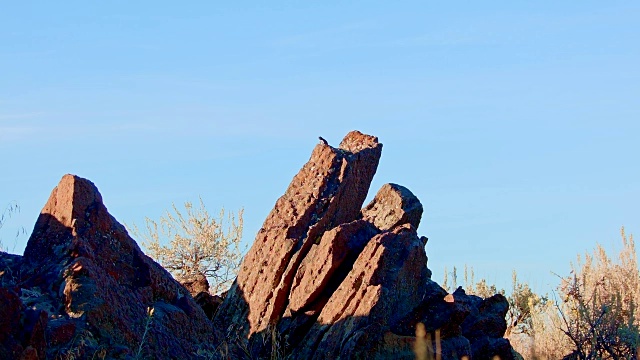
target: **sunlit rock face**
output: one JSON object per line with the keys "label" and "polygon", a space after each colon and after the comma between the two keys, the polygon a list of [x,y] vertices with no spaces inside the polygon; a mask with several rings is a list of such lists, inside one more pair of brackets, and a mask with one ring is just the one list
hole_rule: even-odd
{"label": "sunlit rock face", "polygon": [[[476,333],[481,324],[490,323],[502,315],[501,299],[494,299],[495,305],[485,307],[483,300],[460,291],[450,295],[432,280],[425,251],[427,238],[417,234],[424,207],[411,191],[397,184],[384,184],[371,203],[362,208],[380,159],[382,147],[377,138],[355,131],[348,134],[336,149],[323,140],[314,149],[309,160],[294,178],[283,196],[279,198],[265,221],[241,266],[240,273],[213,321],[223,332],[235,358],[267,358],[275,351],[294,359],[414,358],[419,347],[440,353],[442,359],[459,359],[464,356],[495,354],[510,359],[501,341],[500,326]],[[424,331],[416,337],[418,326]]]}

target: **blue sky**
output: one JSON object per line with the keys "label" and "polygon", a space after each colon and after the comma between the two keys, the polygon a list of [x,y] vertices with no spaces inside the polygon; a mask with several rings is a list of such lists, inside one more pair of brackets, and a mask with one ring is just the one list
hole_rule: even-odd
{"label": "blue sky", "polygon": [[640,102],[640,3],[629,1],[447,3],[423,2],[323,2],[319,4],[238,2],[114,2],[13,2],[0,5],[0,205],[16,200],[23,210],[0,233],[5,244],[21,254],[27,237],[13,241],[13,230],[22,225],[30,231],[52,188],[66,172],[77,174],[96,182],[111,213],[123,223],[142,223],[145,216],[156,218],[172,204],[202,197],[210,210],[245,208],[245,242],[249,245],[266,216],[322,135],[336,146],[348,131],[356,129],[378,136],[385,147],[370,197],[387,181],[408,186],[426,207],[419,233],[431,238],[426,251],[436,280],[441,281],[444,268],[474,266],[476,276],[509,287],[512,268],[541,291],[549,291],[558,281],[551,272],[565,274],[576,254],[590,250],[599,242],[610,248],[619,243],[619,227],[638,234]]}

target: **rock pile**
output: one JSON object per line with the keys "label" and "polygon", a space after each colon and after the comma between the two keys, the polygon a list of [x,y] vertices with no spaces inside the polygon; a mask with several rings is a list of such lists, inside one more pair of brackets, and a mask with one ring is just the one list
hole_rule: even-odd
{"label": "rock pile", "polygon": [[[309,160],[294,178],[265,221],[243,262],[238,276],[213,320],[223,334],[234,358],[266,358],[275,351],[292,359],[415,358],[419,345],[424,344],[426,352],[439,352],[442,359],[459,359],[465,356],[475,359],[489,359],[496,355],[505,360],[516,357],[507,339],[502,338],[506,329],[504,317],[508,308],[507,300],[499,294],[486,300],[465,294],[461,289],[450,295],[432,280],[425,251],[427,237],[419,237],[417,233],[423,210],[421,203],[408,189],[396,184],[384,184],[370,204],[362,208],[379,161],[382,147],[377,138],[356,131],[348,134],[337,149],[323,141],[316,146]],[[416,328],[424,328],[423,333],[416,334]]]}

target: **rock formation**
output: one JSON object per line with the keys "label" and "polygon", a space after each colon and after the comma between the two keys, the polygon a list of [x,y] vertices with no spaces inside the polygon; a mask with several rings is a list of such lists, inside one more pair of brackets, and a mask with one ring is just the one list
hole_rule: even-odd
{"label": "rock formation", "polygon": [[[214,323],[223,332],[232,356],[239,358],[266,358],[274,353],[294,359],[415,358],[420,346],[427,352],[437,352],[445,359],[459,359],[465,355],[475,359],[489,359],[496,354],[506,360],[515,356],[507,339],[501,339],[507,326],[504,317],[508,304],[500,294],[486,300],[466,295],[462,289],[449,294],[432,280],[425,251],[427,239],[417,234],[423,210],[421,203],[408,189],[396,184],[384,184],[370,204],[362,207],[380,158],[382,146],[375,137],[351,131],[336,149],[325,141],[321,141],[266,219],[242,264],[240,273],[214,318]],[[418,335],[415,329],[424,329]]]}
{"label": "rock formation", "polygon": [[145,255],[123,227],[108,212],[96,187],[89,181],[69,174],[63,177],[40,214],[23,256],[0,253],[0,358],[5,359],[125,359],[142,358],[165,359],[249,359],[270,358],[311,359],[413,359],[418,355],[439,354],[441,359],[491,359],[496,355],[505,360],[518,357],[504,336],[508,303],[501,294],[485,299],[466,294],[461,288],[450,294],[432,280],[425,251],[428,238],[417,235],[424,207],[415,195],[401,185],[385,184],[369,205],[363,206],[381,155],[382,145],[377,138],[355,131],[348,134],[336,149],[322,139],[268,216],[241,266],[237,279],[223,298],[209,295],[205,276],[182,279],[183,287],[166,270]]}
{"label": "rock formation", "polygon": [[124,359],[138,356],[142,358],[194,358],[197,353],[213,352],[218,337],[211,323],[186,289],[173,279],[167,271],[144,254],[122,225],[109,214],[96,187],[89,181],[73,175],[65,175],[51,194],[37,221],[22,258],[12,258],[10,264],[6,255],[0,258],[0,271],[11,271],[11,280],[2,275],[4,289],[0,289],[0,300],[7,303],[0,307],[0,316],[7,324],[0,322],[0,358],[107,358]]}
{"label": "rock formation", "polygon": [[253,245],[245,257],[237,278],[218,312],[219,321],[225,331],[229,326],[238,327],[231,330],[247,336],[262,331],[282,317],[287,305],[290,289],[299,266],[311,247],[318,242],[326,231],[338,225],[356,220],[374,174],[381,154],[381,146],[375,137],[353,132],[346,137],[338,149],[322,143],[317,145],[309,161],[294,178],[286,192],[278,201],[260,229]]}

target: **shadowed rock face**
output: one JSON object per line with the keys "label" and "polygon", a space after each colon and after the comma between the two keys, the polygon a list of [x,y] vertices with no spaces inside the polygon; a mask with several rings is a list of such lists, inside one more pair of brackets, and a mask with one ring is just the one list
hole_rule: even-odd
{"label": "shadowed rock face", "polygon": [[[498,298],[486,303],[481,299],[458,292],[452,296],[430,279],[425,250],[427,239],[416,235],[423,211],[422,203],[407,189],[397,184],[384,184],[371,203],[361,209],[380,158],[382,146],[375,137],[352,131],[336,149],[323,142],[317,145],[308,161],[294,178],[265,221],[242,265],[237,279],[213,321],[226,335],[227,343],[238,348],[232,353],[239,358],[267,358],[275,350],[283,352],[293,359],[382,358],[414,358],[416,344],[426,344],[426,334],[416,342],[416,325],[422,323],[431,340],[438,339],[438,351],[444,359],[458,359],[465,355],[480,358],[500,354],[504,360],[510,359],[501,338],[504,333],[499,318],[504,323],[503,306]],[[478,330],[490,323],[492,328],[485,332]]]}
{"label": "shadowed rock face", "polygon": [[[73,175],[65,175],[51,194],[37,221],[24,253],[18,281],[21,285],[16,294],[27,308],[44,316],[48,341],[46,354],[43,347],[37,349],[37,358],[50,358],[74,351],[78,358],[91,358],[93,354],[104,355],[110,358],[128,358],[141,349],[141,356],[148,358],[194,358],[197,351],[212,351],[218,336],[209,320],[185,288],[173,279],[168,272],[144,254],[122,225],[109,214],[95,185],[89,181]],[[150,308],[154,309],[147,336],[143,338]]]}

